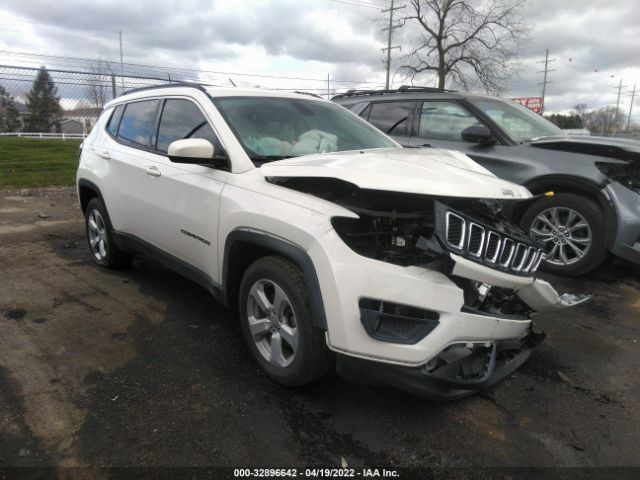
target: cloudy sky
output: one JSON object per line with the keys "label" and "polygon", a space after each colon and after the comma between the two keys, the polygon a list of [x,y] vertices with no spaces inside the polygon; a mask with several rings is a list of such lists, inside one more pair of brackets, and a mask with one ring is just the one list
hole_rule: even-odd
{"label": "cloudy sky", "polygon": [[[86,59],[104,59],[119,72],[119,51],[118,32],[122,31],[125,70],[133,74],[175,75],[227,86],[232,81],[238,85],[312,90],[321,93],[326,92],[328,74],[331,89],[355,87],[381,87],[384,81],[384,68],[381,48],[385,44],[382,32],[385,16],[380,10],[389,4],[390,0],[155,0],[93,0],[89,2],[77,0],[3,0],[0,5],[0,63],[5,65],[40,66],[71,70],[88,68]],[[529,36],[516,57],[508,87],[510,96],[535,96],[540,94],[541,66],[538,62],[548,47],[552,59],[546,105],[548,111],[566,111],[579,102],[594,107],[616,104],[618,81],[623,80],[621,107],[628,111],[631,87],[637,82],[640,90],[640,6],[636,0],[530,0],[522,12],[530,28]],[[407,51],[417,31],[408,23],[402,30],[397,30],[394,42]],[[415,82],[433,86],[434,78],[426,76]],[[394,86],[402,83],[401,75],[394,75]],[[395,51],[394,71],[402,53]],[[640,97],[638,103],[636,121],[640,121]],[[151,69],[146,66],[169,67]]]}

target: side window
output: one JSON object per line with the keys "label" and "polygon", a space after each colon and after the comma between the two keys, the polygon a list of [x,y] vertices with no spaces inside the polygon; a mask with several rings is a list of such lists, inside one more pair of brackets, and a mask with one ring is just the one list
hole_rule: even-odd
{"label": "side window", "polygon": [[420,117],[419,136],[428,139],[458,141],[462,141],[461,134],[467,127],[474,125],[481,125],[481,122],[474,116],[460,105],[454,102],[446,101],[423,101]]}
{"label": "side window", "polygon": [[108,123],[107,130],[111,135],[115,137],[117,133],[117,131],[124,108],[121,104],[114,109],[111,115],[110,119]]}
{"label": "side window", "polygon": [[200,110],[192,101],[177,99],[168,99],[165,103],[162,113],[159,126],[156,146],[157,150],[166,153],[170,143],[176,140],[190,138],[199,138],[208,140],[213,144],[215,149],[219,151],[219,145],[216,137],[205,117]]}
{"label": "side window", "polygon": [[158,100],[149,100],[145,101],[133,102],[126,105],[118,131],[118,138],[145,147],[149,145],[155,121],[155,117]]}
{"label": "side window", "polygon": [[[402,102],[381,102],[373,104],[363,112],[363,117],[367,119],[372,124],[387,134],[404,136],[408,135],[408,125],[413,103],[404,101]],[[368,118],[364,116],[368,111]]]}

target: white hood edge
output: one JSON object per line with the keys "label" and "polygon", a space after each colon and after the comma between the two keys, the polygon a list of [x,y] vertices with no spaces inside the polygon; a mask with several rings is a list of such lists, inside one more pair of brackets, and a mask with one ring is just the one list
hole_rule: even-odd
{"label": "white hood edge", "polygon": [[272,162],[262,165],[260,171],[266,177],[280,177],[335,178],[354,184],[360,188],[365,189],[454,197],[504,199],[524,199],[531,198],[531,193],[524,187],[498,178],[461,152],[437,149],[410,149],[393,148],[359,151],[347,151],[310,155]]}

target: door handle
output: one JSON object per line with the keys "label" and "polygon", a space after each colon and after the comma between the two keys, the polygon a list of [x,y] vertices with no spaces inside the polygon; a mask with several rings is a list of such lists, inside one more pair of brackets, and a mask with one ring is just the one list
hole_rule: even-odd
{"label": "door handle", "polygon": [[161,173],[156,166],[145,166],[144,169],[145,173],[151,176],[157,177],[161,176]]}
{"label": "door handle", "polygon": [[107,160],[111,159],[111,156],[109,151],[107,150],[101,150],[96,152],[100,157]]}

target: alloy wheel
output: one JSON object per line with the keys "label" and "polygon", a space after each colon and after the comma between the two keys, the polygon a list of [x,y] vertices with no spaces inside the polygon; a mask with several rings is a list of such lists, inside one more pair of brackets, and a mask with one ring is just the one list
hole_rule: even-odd
{"label": "alloy wheel", "polygon": [[282,288],[270,279],[262,279],[255,282],[250,289],[247,301],[247,318],[250,332],[257,349],[265,360],[274,366],[282,368],[289,366],[294,360],[298,348],[299,338],[298,326],[295,313],[290,300]]}
{"label": "alloy wheel", "polygon": [[584,216],[577,211],[567,207],[551,207],[539,213],[534,219],[530,228],[530,233],[545,243],[546,262],[555,265],[561,266],[574,264],[580,261],[588,252],[592,243],[592,231],[591,226]]}
{"label": "alloy wheel", "polygon": [[107,254],[107,249],[108,241],[105,223],[101,214],[98,209],[93,208],[88,215],[88,229],[89,243],[92,254],[98,261],[103,261]]}

